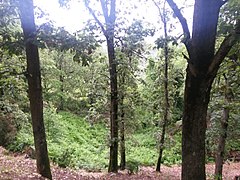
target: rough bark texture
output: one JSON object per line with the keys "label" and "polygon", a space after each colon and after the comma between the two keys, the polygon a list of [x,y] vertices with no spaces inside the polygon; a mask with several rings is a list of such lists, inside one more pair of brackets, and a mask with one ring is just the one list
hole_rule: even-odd
{"label": "rough bark texture", "polygon": [[193,28],[192,37],[190,37],[188,27],[185,19],[180,12],[180,10],[172,0],[166,0],[169,4],[178,18],[183,28],[185,38],[183,41],[187,49],[189,57],[184,56],[188,60],[187,75],[185,83],[184,102],[183,127],[182,128],[182,180],[188,180],[193,179],[198,180],[202,180],[206,179],[205,168],[205,142],[206,122],[207,110],[210,97],[211,86],[221,63],[235,42],[238,35],[239,37],[239,20],[236,27],[236,31],[228,36],[223,42],[216,53],[214,51],[215,48],[216,32],[220,7],[227,1],[213,0],[209,1],[203,0],[195,0],[193,22]]}
{"label": "rough bark texture", "polygon": [[43,116],[43,105],[42,94],[41,79],[40,68],[38,48],[35,41],[36,31],[34,20],[33,4],[32,0],[20,1],[19,5],[22,27],[24,35],[25,43],[26,47],[27,67],[27,74],[29,93],[30,106],[32,121],[35,149],[36,153],[37,167],[37,172],[43,176],[47,178],[52,179],[48,155],[47,146]]}
{"label": "rough bark texture", "polygon": [[185,94],[184,114],[183,121],[182,144],[182,179],[206,179],[205,172],[205,139],[206,123],[205,119],[207,114],[207,109],[209,100],[210,88],[205,86],[205,82],[202,82],[201,78],[196,78],[188,73],[186,81]]}
{"label": "rough bark texture", "polygon": [[216,154],[215,165],[215,179],[220,180],[222,179],[222,175],[224,158],[225,145],[227,136],[228,121],[229,117],[230,110],[228,106],[231,100],[230,97],[231,97],[231,93],[228,92],[230,92],[229,87],[226,76],[225,75],[226,86],[227,90],[226,88],[225,101],[226,107],[223,108],[223,114],[221,122],[221,127],[220,132],[218,145]]}

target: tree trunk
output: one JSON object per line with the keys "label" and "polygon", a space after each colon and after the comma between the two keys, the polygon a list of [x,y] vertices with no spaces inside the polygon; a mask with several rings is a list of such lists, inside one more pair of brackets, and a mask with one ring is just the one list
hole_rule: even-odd
{"label": "tree trunk", "polygon": [[[120,122],[120,158],[121,156],[120,166],[121,170],[124,170],[126,167],[126,161],[125,144],[125,118],[124,101],[124,91],[122,88],[122,92],[121,94],[119,103],[120,113],[120,119],[121,117]],[[124,86],[125,82],[125,74],[123,71],[120,84]]]}
{"label": "tree trunk", "polygon": [[187,73],[185,92],[184,109],[182,133],[182,179],[185,180],[193,179],[200,180],[206,179],[205,170],[205,140],[206,122],[206,118],[209,99],[210,93],[210,88],[204,80],[200,77],[195,77],[191,74]]}
{"label": "tree trunk", "polygon": [[59,61],[58,69],[60,70],[60,74],[59,78],[60,84],[60,103],[58,109],[59,111],[60,109],[60,111],[64,109],[64,101],[63,97],[64,91],[64,82],[63,67],[63,58],[64,58],[62,53],[61,53]]}
{"label": "tree trunk", "polygon": [[221,122],[221,127],[220,132],[219,139],[216,156],[215,163],[215,179],[220,180],[222,180],[222,172],[223,168],[224,154],[225,146],[227,135],[228,122],[230,110],[228,106],[231,100],[230,97],[231,97],[231,93],[228,94],[229,91],[230,93],[229,87],[226,76],[224,75],[226,83],[225,99],[226,107],[223,108],[223,114]]}
{"label": "tree trunk", "polygon": [[32,121],[34,139],[36,155],[37,165],[37,172],[43,176],[47,178],[52,179],[48,155],[46,137],[44,124],[43,117],[43,104],[42,95],[41,78],[39,58],[38,48],[36,44],[36,30],[34,20],[33,4],[32,0],[27,0],[19,2],[19,6],[21,18],[21,22],[24,35],[26,49],[27,65],[27,75],[29,91],[30,106]]}
{"label": "tree trunk", "polygon": [[224,156],[225,144],[227,136],[227,129],[228,125],[229,111],[230,111],[229,108],[224,108],[223,111],[223,115],[221,123],[221,133],[219,139],[217,150],[216,158],[215,163],[215,179],[220,180],[222,180],[222,174],[223,166]]}
{"label": "tree trunk", "polygon": [[110,114],[111,132],[110,153],[109,166],[108,171],[111,172],[117,172],[118,168],[118,122],[117,118],[118,106],[118,101],[117,82],[117,73],[116,69],[117,65],[115,57],[114,42],[113,38],[113,34],[111,35],[106,37],[107,41],[108,50],[109,66],[110,79],[111,97]]}
{"label": "tree trunk", "polygon": [[194,13],[192,40],[186,44],[189,54],[187,74],[185,83],[184,102],[183,127],[182,128],[182,179],[187,180],[191,179],[202,180],[206,179],[205,168],[205,142],[206,122],[207,112],[212,82],[216,75],[216,72],[207,72],[214,56],[214,51],[219,10],[221,6],[218,1],[213,1],[195,0]]}
{"label": "tree trunk", "polygon": [[85,4],[91,14],[100,27],[106,38],[109,63],[110,85],[110,90],[111,94],[110,101],[110,128],[111,134],[110,132],[111,137],[110,142],[110,154],[108,172],[117,172],[118,168],[118,121],[117,117],[118,109],[118,99],[117,78],[117,62],[115,57],[114,38],[115,29],[116,13],[116,0],[109,0],[111,1],[104,0],[100,0],[101,5],[103,14],[105,21],[105,26],[104,24],[100,22],[92,8],[89,5],[89,1],[85,0]]}
{"label": "tree trunk", "polygon": [[164,2],[163,14],[162,12],[161,16],[164,26],[164,39],[165,37],[164,44],[164,98],[165,96],[164,103],[164,117],[162,126],[162,130],[160,142],[159,151],[159,155],[157,164],[156,171],[160,172],[162,156],[164,148],[165,138],[166,126],[167,126],[169,110],[169,102],[168,85],[168,64],[169,58],[168,43],[167,24],[166,19],[165,4]]}
{"label": "tree trunk", "polygon": [[186,21],[181,12],[173,0],[167,0],[168,3],[181,23],[184,34],[184,39],[182,40],[187,49],[189,57],[185,55],[184,56],[188,62],[187,75],[185,83],[184,102],[183,124],[182,131],[182,179],[187,180],[191,179],[202,180],[206,179],[205,168],[205,143],[206,121],[207,111],[209,100],[212,83],[222,62],[232,47],[236,43],[240,30],[240,21],[237,19],[236,29],[225,38],[216,53],[215,52],[216,33],[218,20],[219,11],[221,7],[226,1],[210,0],[212,1],[200,0],[195,0],[193,22],[192,38]]}

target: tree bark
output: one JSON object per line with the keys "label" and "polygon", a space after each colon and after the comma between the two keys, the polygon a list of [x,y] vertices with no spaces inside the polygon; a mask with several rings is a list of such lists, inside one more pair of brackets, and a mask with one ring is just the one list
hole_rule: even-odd
{"label": "tree bark", "polygon": [[19,2],[19,6],[21,22],[24,35],[26,49],[27,67],[27,74],[29,93],[30,106],[32,121],[35,149],[36,153],[37,167],[37,172],[43,176],[47,178],[52,179],[52,177],[50,169],[50,165],[48,155],[46,137],[44,124],[43,117],[43,104],[42,95],[41,78],[39,58],[38,48],[36,44],[36,29],[34,19],[33,4],[32,0],[27,0]]}
{"label": "tree bark", "polygon": [[206,118],[209,99],[210,93],[210,87],[207,86],[205,81],[198,77],[193,77],[193,74],[187,73],[185,92],[184,103],[183,128],[182,135],[182,179],[186,180],[191,179],[197,179],[201,180],[206,179],[205,170],[205,140],[206,122]]}
{"label": "tree bark", "polygon": [[216,156],[215,163],[215,179],[220,180],[222,179],[222,174],[224,158],[225,145],[227,136],[228,121],[229,117],[230,110],[228,106],[231,100],[231,98],[230,100],[231,94],[229,88],[228,81],[225,75],[224,75],[226,83],[225,100],[226,107],[223,108],[223,114],[222,119],[220,123],[221,123],[221,127],[220,132],[219,139]]}

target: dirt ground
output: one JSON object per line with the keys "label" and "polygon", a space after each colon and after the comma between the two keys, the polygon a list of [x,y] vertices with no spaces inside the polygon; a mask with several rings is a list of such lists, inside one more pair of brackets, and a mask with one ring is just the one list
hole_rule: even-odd
{"label": "dirt ground", "polygon": [[[87,172],[83,170],[72,170],[68,168],[60,168],[54,165],[51,166],[53,179],[56,180],[109,180],[152,180],[156,179],[163,180],[180,180],[181,174],[181,166],[176,166],[176,165],[169,167],[163,165],[161,173],[155,172],[155,167],[141,167],[138,173],[129,175],[127,171],[121,171],[117,174],[113,173],[101,172]],[[36,171],[36,164],[35,160],[27,158],[25,154],[12,154],[5,150],[4,148],[0,147],[0,179],[3,180],[44,180]],[[240,176],[240,163],[225,163],[223,171],[224,176],[223,177],[224,180],[233,180],[236,175]],[[214,168],[214,164],[206,164],[207,178],[209,179],[213,179]]]}

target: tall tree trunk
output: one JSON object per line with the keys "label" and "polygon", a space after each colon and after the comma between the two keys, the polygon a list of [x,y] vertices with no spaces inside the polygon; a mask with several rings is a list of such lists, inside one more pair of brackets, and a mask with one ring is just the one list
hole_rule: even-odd
{"label": "tall tree trunk", "polygon": [[32,0],[25,0],[20,2],[19,1],[19,5],[21,20],[22,27],[24,35],[26,49],[27,65],[27,75],[29,91],[30,106],[32,121],[34,140],[36,153],[37,167],[37,172],[43,176],[47,178],[52,179],[48,155],[46,137],[44,124],[43,117],[43,104],[42,95],[41,78],[39,58],[38,48],[36,44],[36,31],[34,19],[33,4]]}
{"label": "tall tree trunk", "polygon": [[183,124],[182,141],[182,160],[183,158],[182,167],[182,179],[186,180],[191,179],[197,179],[201,180],[206,179],[205,170],[205,144],[206,118],[209,99],[210,93],[210,87],[208,87],[204,81],[200,78],[193,77],[190,73],[187,73],[185,92]]}
{"label": "tall tree trunk", "polygon": [[230,93],[228,81],[226,76],[224,74],[224,76],[226,83],[225,99],[225,103],[226,107],[223,108],[223,114],[221,122],[221,127],[220,132],[219,139],[216,156],[215,163],[215,179],[220,180],[222,179],[222,175],[224,156],[225,146],[227,135],[228,122],[230,110],[228,106],[231,100],[230,97],[231,97],[231,93]]}
{"label": "tall tree trunk", "polygon": [[[163,13],[160,12],[161,17],[162,21],[164,25],[164,63],[164,101],[164,117],[162,127],[162,131],[160,141],[159,151],[159,155],[157,164],[156,171],[160,172],[162,156],[164,148],[165,138],[166,126],[167,126],[169,110],[169,103],[168,84],[168,64],[169,59],[168,42],[167,25],[166,18],[165,3],[164,1]],[[160,9],[158,10],[160,11]]]}
{"label": "tall tree trunk", "polygon": [[60,103],[58,109],[59,110],[63,110],[64,108],[64,101],[63,97],[64,89],[64,82],[63,67],[63,57],[64,59],[62,52],[61,53],[59,61],[58,69],[60,70],[60,74],[59,78],[60,84]]}
{"label": "tall tree trunk", "polygon": [[183,42],[187,49],[189,57],[185,55],[183,56],[188,60],[187,75],[185,83],[184,102],[183,124],[182,131],[182,179],[185,180],[193,179],[198,180],[202,180],[206,179],[205,168],[205,143],[206,121],[207,111],[212,83],[223,60],[237,40],[237,36],[239,36],[240,28],[240,23],[238,19],[237,22],[235,31],[229,34],[222,43],[216,53],[215,52],[216,31],[217,29],[218,18],[220,7],[228,1],[213,0],[209,1],[203,0],[195,0],[193,22],[192,38],[190,35],[189,29],[186,20],[181,13],[180,9],[176,5],[173,0],[167,0],[168,3],[181,23],[184,33],[184,37]]}
{"label": "tall tree trunk", "polygon": [[117,117],[118,109],[118,99],[117,78],[117,62],[115,57],[114,36],[115,31],[116,11],[116,0],[109,0],[111,1],[104,0],[100,0],[101,5],[103,14],[105,20],[105,24],[101,22],[100,21],[93,10],[89,5],[90,0],[85,0],[85,4],[91,14],[100,27],[106,38],[109,63],[110,85],[111,98],[110,99],[110,133],[111,137],[110,142],[110,154],[108,171],[111,172],[117,172],[118,170],[118,121]]}
{"label": "tall tree trunk", "polygon": [[214,51],[215,45],[217,24],[220,7],[217,1],[213,1],[195,0],[194,13],[193,28],[191,45],[186,45],[188,49],[189,55],[187,74],[185,85],[184,100],[184,108],[182,134],[182,179],[185,180],[193,179],[200,180],[206,179],[205,166],[205,144],[206,122],[207,112],[210,95],[211,86],[216,74],[216,72],[208,74],[208,69],[214,56]]}
{"label": "tall tree trunk", "polygon": [[[120,166],[121,170],[124,170],[126,167],[126,161],[125,144],[125,118],[124,101],[124,89],[122,89],[122,92],[119,99],[120,116],[120,158],[121,156]],[[121,79],[120,84],[124,86],[125,82],[125,74],[123,71]]]}
{"label": "tall tree trunk", "polygon": [[113,33],[111,36],[107,36],[108,55],[109,61],[110,82],[111,92],[111,99],[110,112],[111,134],[110,153],[109,166],[108,171],[111,172],[117,172],[118,168],[118,122],[117,118],[118,106],[118,100],[117,81],[117,73],[116,69],[117,65],[115,57],[114,42],[113,37]]}

